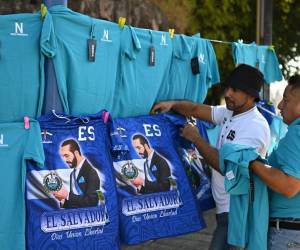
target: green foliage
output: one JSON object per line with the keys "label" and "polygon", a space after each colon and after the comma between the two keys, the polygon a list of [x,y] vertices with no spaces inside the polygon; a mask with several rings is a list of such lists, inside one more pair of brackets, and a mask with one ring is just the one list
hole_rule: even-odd
{"label": "green foliage", "polygon": [[[256,40],[256,1],[252,0],[194,0],[184,1],[180,0],[164,1],[152,0],[166,13],[167,17],[174,8],[170,6],[181,6],[185,1],[184,8],[178,8],[176,12],[176,16],[185,17],[185,22],[181,22],[184,28],[181,33],[189,34],[200,33],[203,38],[213,39],[232,42],[242,38],[245,43],[250,43]],[[273,43],[280,62],[283,68],[283,74],[287,77],[296,71],[287,63],[291,60],[299,60],[300,52],[300,0],[273,0]],[[233,67],[234,67],[232,57],[230,44],[223,44],[213,43],[218,60],[221,77],[222,81]],[[222,92],[219,87],[215,87],[208,95],[207,102],[213,104],[218,103],[215,97],[220,95]],[[298,69],[295,70],[300,71],[300,61],[298,61]],[[169,18],[170,23],[174,18],[174,12],[171,19]],[[215,98],[211,98],[213,92]]]}
{"label": "green foliage", "polygon": [[[273,35],[273,42],[280,61],[283,67],[283,72],[286,77],[297,70],[300,74],[300,12],[300,0],[275,0],[274,3],[274,12]],[[288,62],[292,60],[296,60],[296,65],[289,65]]]}

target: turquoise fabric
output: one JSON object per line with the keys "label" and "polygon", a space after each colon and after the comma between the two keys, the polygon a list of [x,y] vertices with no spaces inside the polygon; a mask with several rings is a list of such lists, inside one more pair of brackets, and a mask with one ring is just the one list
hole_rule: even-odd
{"label": "turquoise fabric", "polygon": [[[79,13],[74,12],[64,6],[58,5],[52,7],[48,10],[52,15],[57,45],[57,55],[53,57],[53,60],[57,78],[59,92],[65,113],[75,115],[80,115],[96,113],[102,109],[107,109],[115,116],[116,101],[114,98],[119,64],[121,30],[118,24],[96,19]],[[95,39],[97,43],[94,62],[88,60],[88,39]]]}
{"label": "turquoise fabric", "polygon": [[179,35],[175,34],[172,40],[173,46],[172,60],[171,64],[169,78],[168,83],[168,92],[165,99],[177,99],[175,100],[185,99],[185,93],[189,78],[192,72],[191,69],[192,50],[196,40],[191,37],[183,35]]}
{"label": "turquoise fabric", "polygon": [[24,129],[24,123],[20,122],[10,123],[0,123],[0,159],[2,171],[2,176],[0,184],[0,188],[2,191],[0,195],[1,205],[0,226],[0,249],[7,250],[12,249],[25,250],[25,188],[26,166],[26,160],[32,160],[37,162],[42,167],[44,160],[44,154],[41,139],[41,133],[39,125],[36,121],[31,120],[29,129]]}
{"label": "turquoise fabric", "polygon": [[[288,126],[288,131],[286,135],[279,143],[277,148],[273,152],[270,156],[268,160],[271,166],[279,169],[288,175],[296,178],[300,180],[300,117]],[[300,219],[300,193],[291,198],[288,198],[276,192],[270,191],[270,217],[289,218],[291,217]]]}
{"label": "turquoise fabric", "polygon": [[199,33],[193,36],[195,44],[192,53],[192,58],[196,57],[198,58],[200,74],[195,75],[190,71],[190,76],[187,85],[185,93],[185,99],[200,103],[203,103],[206,97],[208,89],[214,85],[220,82],[220,78],[219,73],[218,66],[215,53],[212,45],[210,41],[205,39],[200,38]]}
{"label": "turquoise fabric", "polygon": [[268,149],[268,155],[270,155],[271,154],[273,150],[277,148],[280,141],[286,134],[287,132],[287,125],[283,122],[282,118],[278,116],[274,116],[272,120],[272,122],[270,126],[271,134],[271,144]]}
{"label": "turquoise fabric", "polygon": [[[35,118],[40,115],[43,103],[44,87],[44,55],[48,55],[48,47],[53,41],[53,29],[51,15],[47,14],[44,22],[41,18],[40,12],[35,14],[24,14],[4,15],[0,16],[0,107],[0,121],[6,122],[17,121],[22,121],[24,116]],[[55,53],[55,46],[54,44],[52,53]]]}
{"label": "turquoise fabric", "polygon": [[249,190],[250,180],[248,166],[250,161],[257,159],[259,156],[255,150],[248,146],[233,144],[225,144],[221,147],[219,156],[220,168],[225,175],[225,182],[224,180],[225,189],[230,195],[230,207],[229,216],[228,235],[227,240],[229,244],[245,248],[250,250],[267,249],[267,236],[269,216],[269,210],[268,193],[266,185],[257,176],[253,175],[254,187],[254,201],[250,203]]}
{"label": "turquoise fabric", "polygon": [[256,43],[246,44],[239,42],[234,42],[232,45],[232,53],[235,64],[240,64],[244,63],[258,68],[264,75],[265,81],[269,84],[275,81],[280,81],[283,79],[281,71],[279,67],[279,63],[274,49],[269,49],[269,46],[263,45],[256,45]]}
{"label": "turquoise fabric", "polygon": [[[140,115],[144,115],[149,113],[154,103],[159,100],[165,99],[168,89],[167,82],[171,62],[172,48],[172,42],[168,32],[153,31],[146,29],[134,28],[130,27],[129,36],[122,38],[122,46],[127,47],[127,53],[122,50],[120,65],[120,74],[121,78],[118,82],[118,87],[116,96],[120,98],[117,114],[117,117],[126,117]],[[149,66],[150,48],[154,48],[155,52],[155,63],[153,66]],[[128,46],[128,41],[130,40],[134,41],[133,46]]]}

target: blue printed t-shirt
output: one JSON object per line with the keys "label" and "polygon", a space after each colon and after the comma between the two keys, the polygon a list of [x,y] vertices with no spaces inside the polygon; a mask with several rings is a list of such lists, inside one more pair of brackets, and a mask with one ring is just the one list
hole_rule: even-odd
{"label": "blue printed t-shirt", "polygon": [[186,87],[185,95],[185,99],[200,103],[203,103],[206,97],[208,89],[213,85],[220,82],[219,72],[215,53],[210,41],[199,37],[196,34],[193,38],[195,42],[194,48],[192,52],[192,58],[198,59],[199,70],[199,74],[193,74],[191,69],[190,72],[189,80]]}
{"label": "blue printed t-shirt", "polygon": [[171,131],[174,131],[174,125],[163,115],[148,115],[126,118],[121,118],[113,119],[110,129],[112,144],[113,165],[116,179],[119,205],[120,227],[121,240],[127,244],[136,244],[147,240],[173,236],[199,230],[205,226],[202,216],[197,209],[196,202],[181,162],[178,156]]}
{"label": "blue printed t-shirt", "polygon": [[240,43],[235,41],[232,45],[232,53],[235,64],[243,64],[241,63],[247,64],[251,66],[256,67],[262,72],[267,83],[271,83],[275,81],[279,81],[282,80],[282,75],[281,71],[279,67],[279,63],[274,49],[270,49],[269,46],[263,45],[256,45],[256,43],[246,44]]}
{"label": "blue printed t-shirt", "polygon": [[[172,42],[168,32],[153,31],[146,29],[134,28],[125,26],[121,34],[122,40],[120,66],[120,79],[118,79],[117,85],[118,109],[116,113],[116,117],[126,117],[140,115],[145,115],[149,113],[153,104],[158,100],[166,99],[166,94],[168,90],[167,79],[171,60],[172,50]],[[150,50],[154,51],[153,58],[154,62],[151,66],[149,62],[150,58]]]}
{"label": "blue printed t-shirt", "polygon": [[1,191],[0,198],[2,203],[1,207],[0,224],[0,249],[12,249],[25,250],[25,192],[26,160],[31,160],[37,162],[38,165],[43,165],[44,161],[44,155],[41,140],[41,134],[39,124],[32,119],[29,130],[24,128],[24,123],[19,122],[13,123],[0,123],[0,155],[2,178],[1,177],[0,187]]}
{"label": "blue printed t-shirt", "polygon": [[[43,170],[39,169],[34,163],[27,164],[26,197],[27,217],[26,230],[27,250],[65,249],[65,245],[74,250],[93,249],[102,249],[119,250],[118,215],[116,192],[112,169],[109,138],[106,125],[101,118],[107,111],[82,117],[49,114],[39,118],[42,134],[42,140],[45,156],[45,162]],[[63,190],[68,193],[68,197],[62,202],[53,194]],[[75,155],[72,164],[68,163],[70,152]],[[66,146],[71,151],[65,150]]]}
{"label": "blue printed t-shirt", "polygon": [[[51,17],[47,14],[43,22],[40,13],[35,14],[22,14],[6,15],[0,16],[0,76],[0,121],[6,122],[17,121],[22,121],[24,115],[34,118],[40,115],[43,102],[44,82],[44,55],[48,55],[48,47],[52,45],[53,40],[51,40],[53,34]],[[55,53],[55,47],[53,44],[53,53]]]}
{"label": "blue printed t-shirt", "polygon": [[[295,178],[300,179],[300,139],[300,117],[288,126],[288,131],[285,137],[278,143],[278,148],[273,151],[268,160],[271,166],[277,168],[282,171],[286,174]],[[274,191],[270,191],[270,217],[289,218],[291,217],[300,219],[300,193],[291,198],[288,198]]]}
{"label": "blue printed t-shirt", "polygon": [[[116,80],[118,67],[118,61],[120,50],[120,40],[121,30],[117,24],[102,20],[97,19],[78,13],[74,12],[63,6],[53,6],[48,10],[51,12],[55,29],[55,35],[57,43],[57,54],[53,59],[58,84],[58,88],[62,103],[65,113],[74,115],[91,114],[96,113],[103,109],[109,110],[114,116],[115,101],[114,97]],[[96,39],[95,57],[95,61],[88,61],[88,39]]]}

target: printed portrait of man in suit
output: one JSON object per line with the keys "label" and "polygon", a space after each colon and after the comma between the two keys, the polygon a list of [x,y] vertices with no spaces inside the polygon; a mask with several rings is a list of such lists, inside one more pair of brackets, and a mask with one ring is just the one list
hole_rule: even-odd
{"label": "printed portrait of man in suit", "polygon": [[69,192],[64,186],[58,191],[52,193],[57,200],[59,200],[61,207],[66,208],[77,208],[86,207],[97,206],[98,200],[97,192],[100,188],[100,179],[96,169],[92,166],[86,158],[82,155],[80,147],[77,141],[72,139],[69,139],[62,142],[60,149],[60,156],[71,169],[73,169],[70,175],[70,183]]}
{"label": "printed portrait of man in suit", "polygon": [[140,134],[137,134],[132,137],[132,144],[138,154],[141,158],[145,159],[144,163],[144,167],[145,179],[139,177],[135,179],[131,180],[131,183],[136,186],[138,193],[145,194],[157,192],[165,192],[170,190],[171,171],[168,162],[151,147],[146,137]]}

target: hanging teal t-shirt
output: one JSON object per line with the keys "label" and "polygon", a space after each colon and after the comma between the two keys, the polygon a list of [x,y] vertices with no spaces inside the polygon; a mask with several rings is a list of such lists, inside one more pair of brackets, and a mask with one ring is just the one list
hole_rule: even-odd
{"label": "hanging teal t-shirt", "polygon": [[[97,113],[100,109],[105,109],[109,111],[114,115],[116,106],[115,93],[116,80],[119,62],[121,29],[116,23],[100,20],[78,13],[72,11],[64,6],[59,5],[51,7],[49,10],[52,15],[58,49],[57,54],[53,59],[58,84],[58,88],[65,113],[77,115]],[[95,61],[89,61],[88,56],[88,39],[96,39],[95,57]]]}
{"label": "hanging teal t-shirt", "polygon": [[44,154],[41,141],[41,133],[39,125],[37,121],[31,120],[29,129],[24,129],[24,123],[20,122],[10,123],[0,123],[0,157],[2,177],[1,179],[0,186],[1,193],[0,194],[1,205],[0,226],[0,249],[7,250],[12,249],[25,250],[25,188],[26,166],[26,160],[31,160],[36,162],[42,166],[44,162]]}
{"label": "hanging teal t-shirt", "polygon": [[[279,143],[277,149],[274,150],[268,159],[270,165],[282,171],[286,174],[295,178],[300,179],[300,117],[288,126],[288,131],[286,135]],[[288,198],[276,192],[270,191],[270,217],[277,218],[296,218],[300,219],[300,193],[296,194],[294,197]]]}
{"label": "hanging teal t-shirt", "polygon": [[[40,13],[34,14],[24,14],[4,15],[0,16],[0,107],[0,121],[6,122],[17,121],[22,121],[24,116],[35,118],[40,115],[43,103],[44,87],[44,55],[48,55],[47,48],[51,46],[53,30],[51,16],[47,14],[43,22]],[[55,47],[53,44],[53,53],[55,53]]]}
{"label": "hanging teal t-shirt", "polygon": [[225,144],[221,147],[219,156],[220,168],[225,176],[225,182],[224,180],[225,189],[230,195],[230,205],[228,231],[227,242],[231,245],[237,246],[248,249],[248,250],[267,249],[267,236],[269,217],[269,207],[267,186],[262,182],[260,178],[253,174],[254,191],[253,196],[254,199],[251,203],[250,194],[250,176],[248,167],[250,161],[257,159],[259,156],[256,151],[248,146],[233,144]]}
{"label": "hanging teal t-shirt", "polygon": [[215,53],[210,40],[202,39],[198,34],[193,36],[195,43],[194,48],[192,52],[192,58],[196,58],[198,62],[199,68],[199,73],[194,75],[190,69],[190,74],[185,93],[185,99],[200,103],[203,103],[206,97],[208,89],[213,85],[220,82],[218,66]]}
{"label": "hanging teal t-shirt", "polygon": [[[120,68],[120,78],[118,82],[117,92],[116,96],[120,98],[117,115],[117,117],[125,117],[149,114],[151,108],[156,101],[166,98],[167,88],[167,84],[166,83],[169,71],[172,51],[172,42],[169,33],[145,29],[135,28],[125,26],[121,34],[122,38]],[[154,51],[152,61],[150,64],[150,50]]]}
{"label": "hanging teal t-shirt", "polygon": [[119,68],[117,79],[116,98],[117,96],[116,103],[117,106],[115,115],[118,117],[124,117],[136,114],[136,113],[141,112],[136,106],[138,98],[141,98],[138,93],[138,89],[143,83],[137,81],[136,71],[137,69],[137,64],[136,60],[138,55],[142,48],[138,37],[137,36],[134,28],[130,26],[124,26],[121,32],[121,45],[120,54],[118,58],[120,63]]}
{"label": "hanging teal t-shirt", "polygon": [[269,46],[263,45],[256,45],[256,43],[246,44],[239,42],[233,42],[232,45],[232,51],[233,59],[235,64],[243,64],[241,63],[247,64],[251,66],[256,67],[263,73],[266,83],[271,83],[275,81],[282,81],[282,75],[281,71],[279,67],[279,63],[275,52],[273,48],[269,48]]}
{"label": "hanging teal t-shirt", "polygon": [[195,41],[193,38],[188,36],[175,34],[172,40],[173,45],[173,49],[172,58],[168,83],[168,93],[165,98],[171,100],[176,100],[185,99],[185,93],[189,78],[190,74],[192,73],[191,66],[192,52]]}

